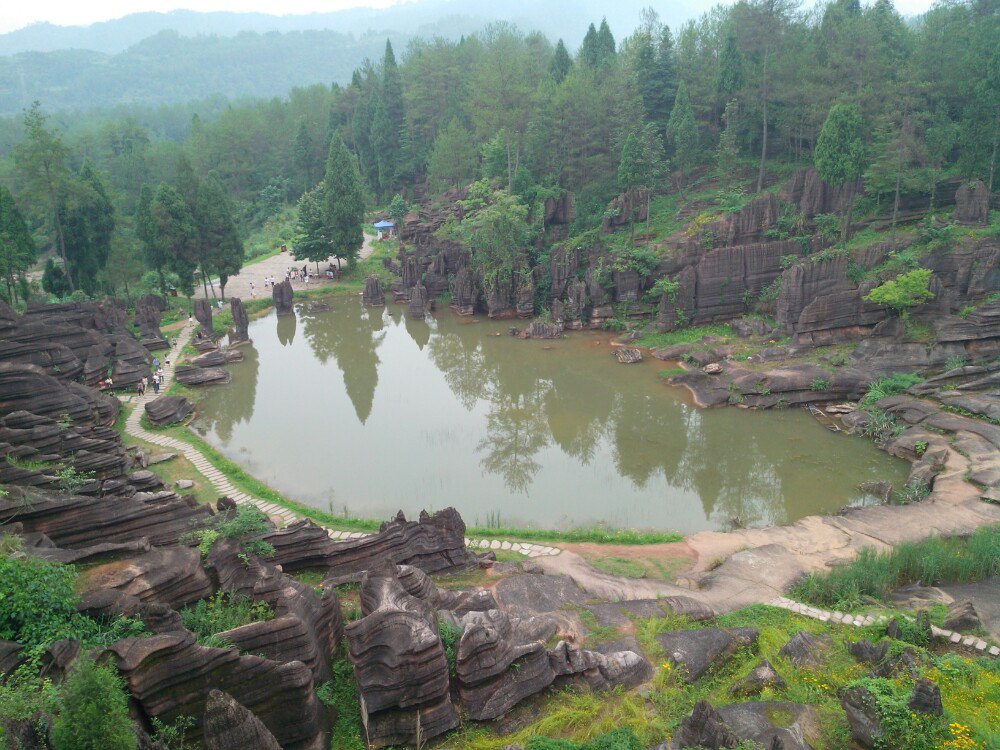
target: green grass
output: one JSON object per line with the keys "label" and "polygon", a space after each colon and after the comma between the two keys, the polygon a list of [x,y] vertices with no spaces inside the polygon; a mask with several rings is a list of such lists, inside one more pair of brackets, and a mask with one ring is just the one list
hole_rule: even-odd
{"label": "green grass", "polygon": [[647,577],[649,572],[646,566],[640,562],[626,558],[614,556],[593,557],[588,560],[592,567],[605,574],[620,577],[638,579]]}
{"label": "green grass", "polygon": [[680,344],[691,344],[699,342],[705,336],[719,337],[728,340],[733,336],[732,329],[726,324],[713,324],[704,326],[694,326],[664,333],[649,333],[634,341],[637,346],[657,349]]}
{"label": "green grass", "polygon": [[291,245],[295,232],[295,225],[297,217],[297,209],[293,206],[284,206],[278,214],[264,222],[263,226],[250,234],[244,243],[247,260],[243,265],[246,267],[279,254],[281,245],[286,244]]}
{"label": "green grass", "polygon": [[914,373],[897,373],[888,377],[880,378],[869,384],[867,391],[861,402],[864,405],[874,404],[879,400],[902,392],[918,383],[923,382],[923,378]]}
{"label": "green grass", "polygon": [[339,750],[365,750],[366,746],[360,718],[360,705],[352,669],[345,657],[341,656],[331,664],[332,680],[322,685],[317,691],[317,696],[323,704],[334,709],[336,717],[330,730],[330,747]]}
{"label": "green grass", "polygon": [[274,614],[270,606],[264,602],[256,602],[248,596],[234,595],[220,591],[209,599],[199,601],[179,611],[184,627],[193,632],[199,644],[207,646],[228,647],[224,639],[217,637],[220,633],[255,622],[270,620]]}
{"label": "green grass", "polygon": [[683,368],[666,368],[668,369],[663,369],[658,372],[658,377],[664,380],[689,372]]}
{"label": "green grass", "polygon": [[884,599],[893,588],[917,581],[929,586],[947,582],[964,582],[980,580],[1000,574],[1000,526],[981,527],[969,537],[935,537],[918,542],[904,543],[887,552],[864,548],[855,560],[826,572],[812,574],[791,590],[794,597],[817,605],[848,608],[856,607],[865,596]]}

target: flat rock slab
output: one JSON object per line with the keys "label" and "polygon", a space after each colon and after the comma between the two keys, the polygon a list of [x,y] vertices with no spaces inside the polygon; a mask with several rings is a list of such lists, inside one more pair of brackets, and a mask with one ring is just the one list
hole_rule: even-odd
{"label": "flat rock slab", "polygon": [[694,682],[711,670],[717,668],[726,662],[738,648],[755,644],[759,634],[755,628],[744,627],[731,629],[713,628],[669,632],[658,635],[657,639],[675,665],[685,669],[687,682]]}
{"label": "flat rock slab", "polygon": [[564,576],[536,575],[525,575],[502,579],[494,589],[495,598],[508,609],[519,613],[524,612],[537,614],[553,612],[564,608],[568,605],[581,605],[590,598],[572,579]]}
{"label": "flat rock slab", "polygon": [[613,602],[605,602],[589,605],[584,608],[593,614],[599,626],[604,627],[625,627],[631,624],[633,618],[645,619],[663,617],[664,610],[656,599],[644,599]]}

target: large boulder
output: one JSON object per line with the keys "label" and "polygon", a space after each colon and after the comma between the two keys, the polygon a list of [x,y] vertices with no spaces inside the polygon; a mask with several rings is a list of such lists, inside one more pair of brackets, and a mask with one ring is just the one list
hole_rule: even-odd
{"label": "large boulder", "polygon": [[426,287],[421,284],[416,284],[410,289],[408,305],[408,314],[412,319],[421,320],[425,319],[427,304],[427,294]]}
{"label": "large boulder", "polygon": [[213,595],[213,586],[202,565],[201,556],[197,549],[185,547],[155,549],[139,557],[124,561],[108,563],[91,568],[81,573],[78,582],[78,589],[81,594],[110,589],[114,589],[133,597],[144,603],[160,603],[176,608]]}
{"label": "large boulder", "polygon": [[196,299],[194,306],[194,316],[200,325],[201,333],[208,338],[214,338],[214,331],[212,323],[213,311],[211,300],[205,299]]}
{"label": "large boulder", "polygon": [[[253,655],[242,655],[235,649],[214,648],[197,645],[191,633],[169,633],[150,637],[122,639],[108,648],[138,708],[145,717],[171,723],[183,716],[204,716],[208,707],[209,694],[214,690],[223,691],[255,715],[285,750],[320,750],[324,747],[319,705],[311,672],[302,662],[279,663]],[[196,742],[201,741],[203,729],[213,729],[215,723],[193,725],[188,740]]]}
{"label": "large boulder", "polygon": [[362,296],[362,300],[363,304],[371,306],[385,306],[385,297],[382,289],[380,280],[378,276],[370,275],[365,278],[365,284]]}
{"label": "large boulder", "polygon": [[460,720],[450,697],[449,667],[438,631],[436,615],[428,603],[407,593],[396,577],[395,567],[386,565],[365,575],[361,585],[362,618],[346,626],[348,657],[352,665],[360,697],[365,707],[367,740],[370,746],[383,747],[417,742],[418,738],[431,739],[457,727]]}
{"label": "large boulder", "polygon": [[822,635],[813,635],[804,631],[799,631],[779,650],[779,655],[786,657],[794,666],[805,666],[815,668],[822,667],[825,663],[825,652],[830,648],[830,640],[828,636]]}
{"label": "large boulder", "polygon": [[657,639],[674,665],[681,669],[684,679],[689,682],[694,682],[711,670],[717,669],[729,659],[738,648],[753,645],[759,636],[757,629],[747,627],[730,629],[712,628],[669,632],[658,635]]}
{"label": "large boulder", "polygon": [[145,403],[145,412],[151,423],[158,425],[163,425],[183,422],[193,413],[194,407],[186,398],[178,396],[161,396]]}
{"label": "large boulder", "polygon": [[885,733],[878,715],[874,697],[865,687],[853,687],[842,692],[841,699],[841,704],[845,711],[850,729],[852,740],[861,748],[870,749],[879,747]]}
{"label": "large boulder", "polygon": [[232,380],[230,373],[219,368],[211,367],[200,367],[193,365],[179,365],[175,367],[174,376],[178,383],[191,387],[228,383]]}
{"label": "large boulder", "polygon": [[208,696],[203,722],[204,741],[206,750],[282,750],[274,736],[253,713],[239,703],[230,695],[219,690],[212,690]]}
{"label": "large boulder", "polygon": [[272,286],[272,298],[277,316],[290,315],[294,314],[293,309],[293,290],[289,279],[283,281]]}
{"label": "large boulder", "polygon": [[989,204],[990,198],[989,191],[983,181],[978,179],[962,184],[957,190],[955,196],[955,207],[953,218],[957,223],[976,225],[986,225],[989,221]]}
{"label": "large boulder", "polygon": [[700,701],[695,704],[691,714],[683,718],[673,737],[672,746],[679,749],[684,748],[704,748],[708,750],[719,750],[723,748],[736,748],[740,741],[736,734],[727,726],[718,712],[707,701]]}

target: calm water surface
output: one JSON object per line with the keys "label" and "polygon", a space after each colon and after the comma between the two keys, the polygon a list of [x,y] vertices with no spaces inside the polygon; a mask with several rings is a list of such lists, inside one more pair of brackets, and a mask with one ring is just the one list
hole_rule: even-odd
{"label": "calm water surface", "polygon": [[557,528],[597,523],[688,532],[726,527],[734,515],[751,525],[780,523],[869,501],[855,487],[864,480],[885,479],[898,485],[906,479],[909,465],[876,449],[866,439],[830,433],[800,409],[758,412],[732,408],[699,410],[688,405],[685,391],[658,382],[659,361],[621,366],[609,353],[607,333],[580,332],[558,341],[519,341],[506,335],[508,323],[462,320],[445,311],[427,322],[407,319],[401,307],[366,309],[355,298],[338,298],[329,312],[309,312],[307,305],[296,305],[296,317],[267,317],[250,323],[252,346],[244,348],[245,360],[232,366],[233,383],[206,391],[194,428],[223,453],[288,496],[323,510],[377,518],[455,506],[470,525],[497,523]]}

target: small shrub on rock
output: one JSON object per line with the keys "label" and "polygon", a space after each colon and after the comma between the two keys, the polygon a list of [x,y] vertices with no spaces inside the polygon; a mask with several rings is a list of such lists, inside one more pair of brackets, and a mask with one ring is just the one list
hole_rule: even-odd
{"label": "small shrub on rock", "polygon": [[81,659],[74,667],[66,681],[61,709],[52,725],[51,740],[53,750],[136,750],[137,741],[128,712],[128,696],[124,684],[111,665],[99,665],[88,659]]}
{"label": "small shrub on rock", "polygon": [[199,601],[195,604],[180,611],[181,618],[185,627],[196,635],[198,643],[205,646],[226,647],[230,646],[217,634],[255,622],[270,620],[274,614],[270,606],[264,602],[256,602],[247,596],[233,595],[220,591],[211,598]]}

